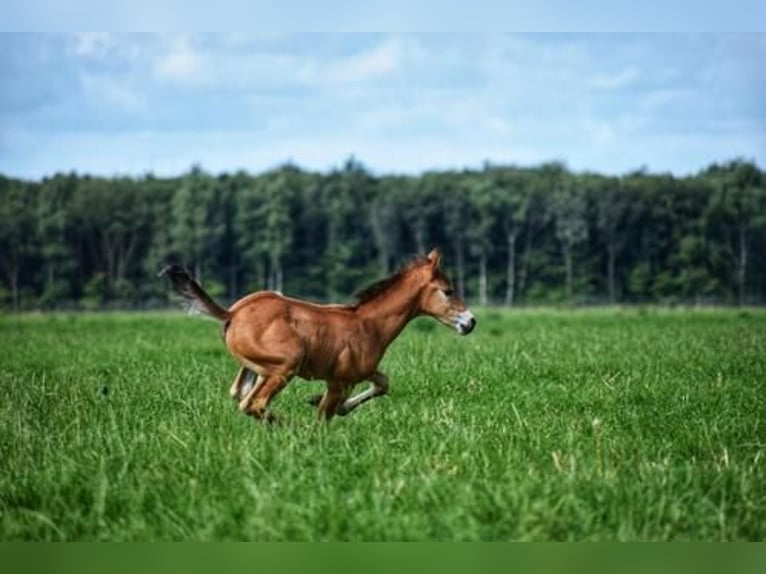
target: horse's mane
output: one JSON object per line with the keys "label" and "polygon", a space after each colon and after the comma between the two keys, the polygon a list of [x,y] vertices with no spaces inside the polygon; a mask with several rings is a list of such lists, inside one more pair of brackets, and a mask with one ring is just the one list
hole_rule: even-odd
{"label": "horse's mane", "polygon": [[411,258],[404,263],[400,267],[395,273],[390,276],[380,280],[357,292],[354,296],[357,300],[356,304],[357,306],[370,301],[375,298],[395,284],[402,278],[402,276],[415,267],[428,263],[429,259],[423,255],[418,255]]}

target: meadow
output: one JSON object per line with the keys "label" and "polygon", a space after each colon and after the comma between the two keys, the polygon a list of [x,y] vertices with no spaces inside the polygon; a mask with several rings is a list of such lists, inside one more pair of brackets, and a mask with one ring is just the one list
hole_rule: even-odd
{"label": "meadow", "polygon": [[650,309],[479,311],[476,333],[462,338],[428,319],[417,319],[391,347],[381,366],[391,379],[392,393],[328,424],[318,422],[306,398],[322,389],[321,383],[296,380],[272,404],[283,424],[266,427],[239,413],[226,392],[237,368],[222,344],[218,323],[177,313],[5,315],[0,322],[0,540],[763,540],[766,536],[766,310],[672,310]]}

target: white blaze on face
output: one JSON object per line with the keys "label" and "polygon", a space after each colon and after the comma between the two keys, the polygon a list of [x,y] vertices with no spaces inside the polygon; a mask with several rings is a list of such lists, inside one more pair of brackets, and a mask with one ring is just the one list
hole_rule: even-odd
{"label": "white blaze on face", "polygon": [[471,332],[475,326],[476,322],[474,315],[470,311],[466,310],[458,314],[457,314],[454,320],[454,326],[457,332],[461,334],[465,335]]}

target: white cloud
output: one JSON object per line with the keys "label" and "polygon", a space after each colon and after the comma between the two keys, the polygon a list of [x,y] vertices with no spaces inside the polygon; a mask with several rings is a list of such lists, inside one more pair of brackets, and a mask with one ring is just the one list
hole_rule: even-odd
{"label": "white cloud", "polygon": [[141,52],[150,36],[146,35],[130,35],[107,32],[85,32],[76,34],[71,37],[70,50],[80,60],[97,62],[101,64],[134,63],[140,58]]}
{"label": "white cloud", "polygon": [[[95,33],[71,37],[61,64],[74,79],[79,78],[82,90],[60,90],[71,98],[59,106],[49,106],[36,117],[8,114],[2,136],[6,141],[0,168],[17,173],[37,161],[37,175],[68,168],[101,173],[120,171],[178,173],[197,160],[210,170],[263,169],[290,158],[307,167],[323,170],[352,154],[379,171],[418,171],[429,168],[480,165],[483,160],[529,163],[561,158],[574,168],[618,172],[645,164],[651,168],[687,170],[734,155],[752,155],[763,142],[757,106],[745,98],[758,95],[750,68],[759,63],[760,47],[723,50],[709,55],[696,42],[688,45],[650,37],[621,37],[397,35],[345,36],[152,35],[130,36]],[[702,90],[704,72],[715,58],[729,66],[744,59],[747,65],[736,64],[726,76],[738,81],[720,82],[721,72],[708,73],[713,90]],[[753,125],[752,130],[726,128],[725,121]],[[11,127],[35,135],[10,140]],[[743,77],[755,87],[750,92],[740,89]],[[176,131],[200,125],[200,131]],[[17,142],[34,141],[28,148]],[[82,132],[103,129],[105,134]]]}
{"label": "white cloud", "polygon": [[184,34],[173,38],[168,49],[156,62],[154,68],[155,73],[159,78],[187,84],[199,83],[205,79],[201,74],[202,69],[200,57],[192,46],[190,38]]}
{"label": "white cloud", "polygon": [[645,111],[650,112],[657,112],[671,105],[693,100],[694,93],[687,89],[673,88],[659,88],[647,92],[640,97],[639,102],[640,107]]}
{"label": "white cloud", "polygon": [[153,66],[155,75],[160,80],[191,87],[213,87],[231,90],[247,90],[255,87],[276,88],[291,86],[313,89],[334,88],[339,85],[358,86],[389,77],[406,70],[408,64],[419,61],[423,56],[423,50],[415,39],[387,35],[372,47],[349,54],[312,54],[307,51],[294,53],[279,47],[280,36],[259,36],[227,35],[215,38],[214,42],[205,42],[188,35],[172,37],[164,51],[157,56]]}
{"label": "white cloud", "polygon": [[513,134],[513,124],[505,118],[495,115],[489,115],[483,119],[481,125],[487,132],[496,135],[506,137]]}
{"label": "white cloud", "polygon": [[594,77],[591,82],[591,86],[598,89],[609,90],[613,90],[625,88],[635,84],[640,77],[640,73],[635,67],[623,68],[618,72],[610,74],[600,74]]}
{"label": "white cloud", "polygon": [[[370,50],[330,62],[328,66],[323,66],[321,62],[315,62],[315,68],[321,73],[312,79],[316,80],[325,79],[333,82],[348,83],[362,82],[392,74],[400,70],[408,53],[414,48],[397,39],[387,39]],[[327,71],[326,75],[320,71]]]}
{"label": "white cloud", "polygon": [[134,112],[146,109],[146,103],[143,97],[123,80],[109,76],[83,73],[80,76],[81,85],[86,97],[93,106],[100,107],[115,107],[122,110]]}
{"label": "white cloud", "polygon": [[457,135],[461,137],[476,137],[486,140],[501,141],[513,134],[513,121],[503,113],[492,94],[478,93],[462,93],[451,91],[442,92],[425,90],[421,92],[415,91],[395,102],[375,104],[370,102],[362,108],[352,113],[350,128],[359,134],[369,138],[402,137],[416,137],[420,134],[428,133],[441,138],[453,137]]}

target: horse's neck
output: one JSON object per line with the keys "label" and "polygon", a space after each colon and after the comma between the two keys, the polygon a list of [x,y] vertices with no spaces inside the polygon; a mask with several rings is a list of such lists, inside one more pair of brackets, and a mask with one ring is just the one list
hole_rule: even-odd
{"label": "horse's neck", "polygon": [[378,336],[386,346],[396,338],[409,321],[417,315],[417,302],[420,294],[416,291],[409,289],[404,284],[393,288],[389,291],[360,306],[359,312],[362,317],[374,324]]}

